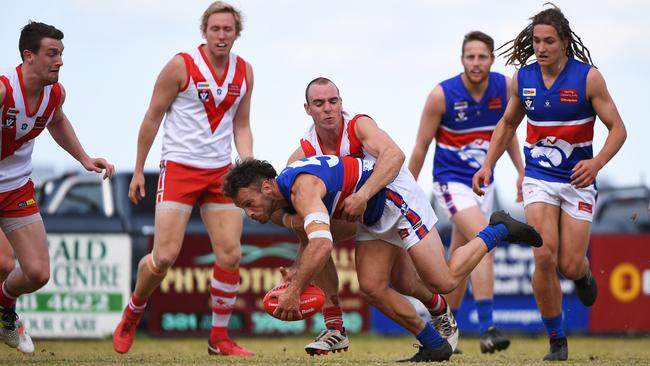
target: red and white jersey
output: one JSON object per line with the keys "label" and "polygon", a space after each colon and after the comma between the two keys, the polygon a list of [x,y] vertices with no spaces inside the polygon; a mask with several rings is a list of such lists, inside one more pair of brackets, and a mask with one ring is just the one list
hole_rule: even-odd
{"label": "red and white jersey", "polygon": [[233,121],[241,101],[247,92],[248,84],[246,73],[246,63],[242,58],[231,52],[229,56],[229,62],[221,79],[217,77],[200,44],[192,53],[179,53],[184,59],[188,75],[187,83],[179,93],[168,109],[164,123],[164,129],[162,153],[162,160],[168,160],[199,168],[219,168],[231,164],[231,142],[233,134]]}
{"label": "red and white jersey", "polygon": [[339,133],[339,137],[337,147],[335,152],[324,152],[314,124],[311,125],[303,137],[300,141],[300,145],[306,157],[325,155],[350,156],[375,160],[376,158],[369,154],[364,148],[355,131],[355,125],[359,117],[365,116],[370,117],[365,114],[356,114],[351,118],[348,112],[343,111],[342,115],[343,119],[343,124],[342,129]]}
{"label": "red and white jersey", "polygon": [[62,94],[61,86],[57,83],[44,87],[37,106],[33,111],[29,109],[24,91],[21,64],[14,69],[0,74],[0,81],[4,85],[6,92],[4,100],[0,101],[1,126],[0,131],[0,192],[7,192],[18,188],[27,183],[32,170],[32,162],[31,157],[34,145],[34,140],[49,124],[61,102]]}

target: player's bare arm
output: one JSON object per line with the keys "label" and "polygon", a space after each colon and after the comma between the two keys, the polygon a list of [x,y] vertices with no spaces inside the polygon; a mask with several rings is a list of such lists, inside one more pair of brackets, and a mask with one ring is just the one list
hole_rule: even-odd
{"label": "player's bare arm", "polygon": [[444,92],[441,86],[437,85],[431,92],[427,98],[420,120],[419,128],[416,137],[416,142],[410,157],[408,167],[412,175],[417,179],[420,173],[431,143],[437,132],[445,112],[445,99]]}
{"label": "player's bare arm", "polygon": [[374,120],[367,116],[359,117],[355,125],[355,131],[365,149],[372,155],[377,158],[375,165],[374,171],[365,184],[356,192],[348,197],[343,201],[341,219],[353,222],[361,222],[369,199],[395,179],[398,174],[405,159],[405,155],[393,140],[389,137],[387,133],[378,127]]}
{"label": "player's bare arm", "polygon": [[[284,320],[293,320],[302,318],[299,311],[299,295],[314,277],[316,273],[321,271],[330,257],[333,246],[331,238],[321,236],[330,230],[328,224],[315,219],[307,229],[309,241],[295,267],[296,271],[286,291],[278,296],[278,307],[275,315]],[[308,218],[310,214],[321,215],[329,221],[329,214],[321,199],[326,193],[325,184],[318,178],[312,175],[302,174],[296,179],[291,192],[293,205],[299,215]]]}
{"label": "player's bare arm", "polygon": [[242,99],[235,116],[233,123],[233,135],[234,143],[240,159],[249,158],[253,156],[253,138],[250,123],[250,108],[253,89],[254,79],[252,67],[249,63],[246,63],[247,93]]}
{"label": "player's bare arm", "polygon": [[627,136],[626,129],[614,102],[608,91],[605,81],[601,73],[597,69],[592,67],[587,76],[587,97],[591,102],[593,108],[599,118],[607,128],[609,132],[602,149],[591,159],[580,161],[573,169],[572,180],[571,184],[579,188],[583,188],[592,184],[599,171],[618,151],[622,146]]}
{"label": "player's bare arm", "polygon": [[482,166],[473,177],[472,182],[473,191],[477,194],[482,196],[485,192],[480,188],[488,185],[491,177],[491,171],[494,166],[516,134],[516,130],[525,115],[524,111],[517,93],[517,72],[512,78],[510,98],[503,116],[497,124],[492,136],[488,152]]}
{"label": "player's bare arm", "polygon": [[114,172],[114,166],[102,158],[91,158],[83,148],[76,134],[72,125],[63,111],[62,107],[65,99],[65,89],[61,86],[62,95],[60,104],[55,112],[51,122],[48,126],[48,130],[55,141],[74,158],[81,163],[84,168],[89,171],[93,171],[99,173],[104,172],[104,179],[112,177]]}
{"label": "player's bare arm", "polygon": [[180,90],[184,88],[189,81],[189,76],[186,70],[185,62],[181,55],[176,55],[165,66],[159,75],[154,87],[152,97],[139,131],[138,137],[136,162],[133,177],[130,184],[128,196],[135,205],[145,196],[144,181],[144,165],[151,146],[159,129],[163,117]]}

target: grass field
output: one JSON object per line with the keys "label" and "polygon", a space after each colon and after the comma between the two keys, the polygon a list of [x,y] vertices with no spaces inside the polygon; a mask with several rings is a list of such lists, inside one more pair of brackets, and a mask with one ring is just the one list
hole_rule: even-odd
{"label": "grass field", "polygon": [[[246,358],[234,358],[207,356],[205,339],[170,339],[138,338],[129,354],[121,355],[114,353],[110,340],[91,341],[41,340],[36,342],[36,353],[31,356],[23,355],[3,345],[0,348],[0,365],[101,365],[108,364],[131,365],[150,364],[157,365],[272,365],[279,366],[302,365],[366,365],[391,364],[399,359],[412,356],[416,351],[412,346],[416,339],[409,337],[356,336],[351,337],[351,346],[349,352],[312,357],[305,354],[302,348],[309,337],[294,337],[277,339],[241,338],[239,343],[256,351],[257,356]],[[569,361],[561,365],[650,365],[650,338],[617,338],[569,337]],[[461,365],[550,365],[541,360],[548,347],[547,339],[540,338],[515,337],[511,346],[507,351],[485,356],[478,351],[478,338],[463,338],[458,344],[465,354],[452,356],[450,363]]]}

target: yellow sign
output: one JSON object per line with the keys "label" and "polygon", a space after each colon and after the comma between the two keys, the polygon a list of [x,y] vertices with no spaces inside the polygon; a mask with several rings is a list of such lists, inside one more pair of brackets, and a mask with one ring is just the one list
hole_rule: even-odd
{"label": "yellow sign", "polygon": [[638,268],[634,265],[630,263],[621,263],[614,268],[610,276],[609,283],[611,291],[614,297],[621,302],[628,303],[636,299],[641,291],[641,274]]}

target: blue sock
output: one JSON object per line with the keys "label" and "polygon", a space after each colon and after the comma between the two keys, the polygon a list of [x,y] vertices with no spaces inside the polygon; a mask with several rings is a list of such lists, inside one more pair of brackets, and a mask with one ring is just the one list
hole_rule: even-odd
{"label": "blue sock", "polygon": [[476,300],[475,304],[478,316],[480,336],[486,332],[488,328],[494,325],[493,320],[493,299],[484,299],[482,300]]}
{"label": "blue sock", "polygon": [[550,339],[557,339],[564,338],[565,336],[563,325],[563,315],[562,313],[559,315],[554,317],[546,318],[542,317],[542,320],[546,328],[549,335]]}
{"label": "blue sock", "polygon": [[420,333],[416,335],[417,340],[425,347],[430,348],[434,348],[432,349],[438,348],[444,343],[444,339],[440,335],[432,326],[431,322],[426,322],[424,329]]}
{"label": "blue sock", "polygon": [[500,242],[506,238],[509,233],[506,226],[503,224],[497,224],[497,225],[485,227],[477,236],[483,240],[489,251],[490,251]]}

